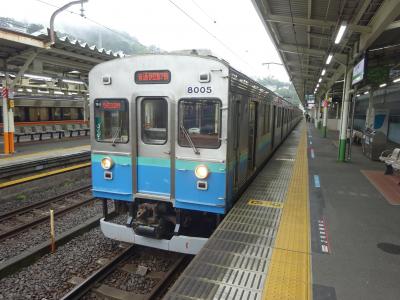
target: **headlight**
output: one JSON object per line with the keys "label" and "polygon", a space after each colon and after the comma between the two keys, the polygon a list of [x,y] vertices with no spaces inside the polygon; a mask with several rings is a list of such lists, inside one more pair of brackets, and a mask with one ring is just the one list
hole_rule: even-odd
{"label": "headlight", "polygon": [[198,179],[203,179],[207,178],[209,174],[209,170],[208,170],[207,166],[203,165],[198,165],[200,166],[197,166],[195,170],[195,174]]}
{"label": "headlight", "polygon": [[101,160],[101,165],[103,169],[107,170],[111,169],[113,165],[113,161],[112,160],[110,157],[106,157]]}

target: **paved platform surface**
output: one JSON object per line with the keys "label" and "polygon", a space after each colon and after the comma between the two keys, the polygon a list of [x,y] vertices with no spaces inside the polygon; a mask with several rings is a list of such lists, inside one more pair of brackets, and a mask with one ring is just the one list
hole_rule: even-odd
{"label": "paved platform surface", "polygon": [[90,141],[89,137],[74,137],[59,140],[57,139],[31,143],[22,145],[16,144],[17,153],[10,156],[0,155],[0,167],[22,163],[30,161],[34,161],[43,159],[56,157],[78,153],[81,153],[90,151]]}
{"label": "paved platform surface", "polygon": [[307,154],[307,141],[304,123],[296,128],[250,185],[214,233],[201,251],[194,259],[165,297],[167,299],[311,299],[311,270],[308,189]]}
{"label": "paved platform surface", "polygon": [[310,193],[311,216],[313,300],[354,299],[400,299],[400,207],[390,204],[370,182],[362,172],[364,170],[383,173],[385,169],[383,163],[371,161],[362,154],[360,146],[352,146],[352,161],[345,163],[336,162],[338,150],[334,143],[337,139],[337,132],[328,132],[328,139],[322,139],[320,133],[312,125],[308,124]]}

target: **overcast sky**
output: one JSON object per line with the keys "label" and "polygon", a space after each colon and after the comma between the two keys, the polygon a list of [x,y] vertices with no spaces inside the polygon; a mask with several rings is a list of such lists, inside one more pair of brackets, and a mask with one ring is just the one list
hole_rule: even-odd
{"label": "overcast sky", "polygon": [[[287,73],[282,66],[261,66],[266,62],[280,62],[279,56],[250,0],[106,0],[90,0],[84,5],[85,14],[88,18],[108,27],[124,31],[134,36],[144,45],[154,45],[167,51],[183,49],[209,49],[219,57],[223,58],[236,68],[252,77],[264,77],[272,75],[281,80],[288,81]],[[14,0],[7,3],[0,13],[5,17],[11,17],[30,22],[38,22],[48,26],[50,17],[55,8],[45,4],[38,0]],[[67,12],[64,12],[57,17],[55,28],[62,29],[62,24],[81,26],[90,26],[94,23]],[[70,1],[68,0],[42,0],[45,2],[60,6]],[[75,6],[69,9],[78,13],[81,6]],[[196,21],[192,20],[176,7],[174,3]],[[210,33],[201,28],[196,22],[207,29]]]}

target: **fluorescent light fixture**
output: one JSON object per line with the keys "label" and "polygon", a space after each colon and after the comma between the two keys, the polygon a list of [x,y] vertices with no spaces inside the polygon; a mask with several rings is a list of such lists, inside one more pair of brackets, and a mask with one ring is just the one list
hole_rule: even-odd
{"label": "fluorescent light fixture", "polygon": [[22,88],[18,88],[17,91],[19,92],[23,92],[23,89]]}
{"label": "fluorescent light fixture", "polygon": [[385,83],[381,84],[380,83],[379,87],[382,88],[387,86],[387,84]]}
{"label": "fluorescent light fixture", "polygon": [[51,77],[43,76],[36,75],[30,74],[24,74],[24,78],[25,77],[33,79],[48,81],[51,81],[52,79]]}
{"label": "fluorescent light fixture", "polygon": [[79,80],[63,79],[61,80],[66,83],[79,84],[84,84],[84,82]]}
{"label": "fluorescent light fixture", "polygon": [[393,83],[395,83],[400,82],[400,77],[395,79],[394,78]]}
{"label": "fluorescent light fixture", "polygon": [[360,97],[360,94],[357,94],[356,97]]}
{"label": "fluorescent light fixture", "polygon": [[30,88],[26,89],[27,92],[31,93],[32,91],[32,89],[28,89]]}
{"label": "fluorescent light fixture", "polygon": [[322,78],[319,78],[318,82],[319,84],[322,80]]}
{"label": "fluorescent light fixture", "polygon": [[369,91],[364,92],[364,96],[365,95],[369,94]]}
{"label": "fluorescent light fixture", "polygon": [[326,69],[324,68],[321,73],[321,76],[324,76],[326,72]]}
{"label": "fluorescent light fixture", "polygon": [[54,91],[54,94],[60,95],[64,95],[65,94],[61,91]]}
{"label": "fluorescent light fixture", "polygon": [[333,54],[329,54],[327,60],[326,59],[326,64],[329,65],[333,57]]}
{"label": "fluorescent light fixture", "polygon": [[46,90],[42,90],[38,89],[38,93],[50,94],[48,93],[50,92]]}
{"label": "fluorescent light fixture", "polygon": [[73,92],[68,92],[68,95],[77,95],[79,93]]}
{"label": "fluorescent light fixture", "polygon": [[337,35],[335,39],[335,44],[339,44],[341,40],[344,35],[345,31],[347,27],[347,25],[346,24],[342,24],[339,29]]}

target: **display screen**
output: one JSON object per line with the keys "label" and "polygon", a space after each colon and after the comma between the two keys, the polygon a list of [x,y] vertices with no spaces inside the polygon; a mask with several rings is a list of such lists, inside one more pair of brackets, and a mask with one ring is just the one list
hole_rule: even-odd
{"label": "display screen", "polygon": [[125,110],[125,102],[120,100],[96,100],[95,102],[95,106],[100,109],[106,111],[118,111]]}
{"label": "display screen", "polygon": [[363,58],[358,64],[354,66],[353,70],[352,79],[352,85],[356,84],[360,82],[364,79],[365,59],[365,58]]}
{"label": "display screen", "polygon": [[159,70],[155,71],[139,71],[135,72],[135,82],[138,84],[168,84],[171,80],[171,75],[170,71],[166,70]]}

